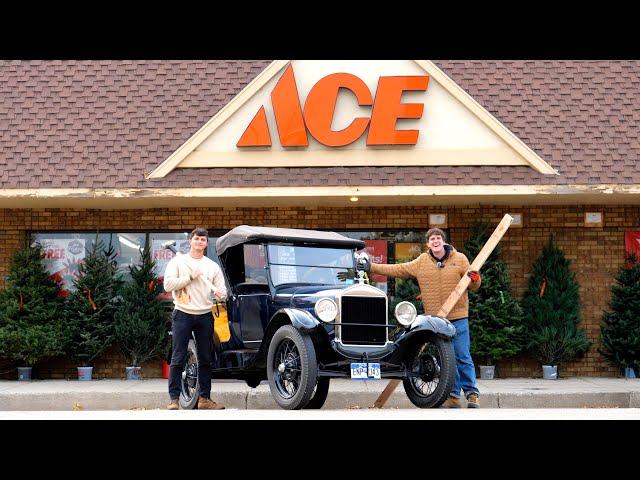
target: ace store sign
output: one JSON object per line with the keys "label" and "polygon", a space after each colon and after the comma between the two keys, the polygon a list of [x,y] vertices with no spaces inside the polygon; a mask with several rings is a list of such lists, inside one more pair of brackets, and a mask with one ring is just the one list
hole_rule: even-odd
{"label": "ace store sign", "polygon": [[[349,145],[358,139],[368,130],[366,141],[367,146],[394,145],[416,145],[419,130],[396,130],[397,119],[420,119],[424,109],[423,103],[403,103],[401,96],[406,91],[423,91],[427,89],[429,79],[428,75],[412,76],[383,76],[379,79],[374,98],[366,83],[356,75],[345,73],[336,73],[323,77],[309,91],[303,109],[301,106],[293,68],[290,64],[271,93],[271,103],[277,127],[280,144],[285,147],[305,147],[309,145],[308,134],[323,145],[330,147],[339,147]],[[349,90],[355,97],[359,106],[372,106],[371,117],[357,117],[345,128],[335,131],[332,127],[338,96],[341,89]],[[272,141],[264,105],[256,114],[237,143],[237,147],[271,147]]]}

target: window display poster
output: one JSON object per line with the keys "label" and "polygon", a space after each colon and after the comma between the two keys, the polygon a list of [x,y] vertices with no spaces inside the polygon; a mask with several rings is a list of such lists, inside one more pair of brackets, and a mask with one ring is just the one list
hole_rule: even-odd
{"label": "window display poster", "polygon": [[395,243],[395,259],[396,263],[403,263],[411,261],[418,257],[422,253],[426,250],[426,245],[422,243]]}
{"label": "window display poster", "polygon": [[[162,277],[168,263],[176,255],[170,250],[162,246],[168,240],[164,239],[152,239],[152,258],[156,263],[155,271],[157,276]],[[187,240],[176,240],[176,249],[180,252],[184,254],[188,253],[190,248],[189,241]]]}
{"label": "window display poster", "polygon": [[[163,247],[163,244],[168,241],[165,239],[152,239],[152,248],[151,252],[152,258],[156,263],[155,268],[155,272],[161,282],[163,281],[166,267],[169,262],[175,255],[171,250]],[[176,242],[176,249],[180,252],[184,254],[188,253],[190,249],[189,239],[178,239]],[[164,292],[160,294],[160,298],[167,299],[173,298],[170,292]]]}
{"label": "window display poster", "polygon": [[[367,253],[373,263],[387,263],[388,255],[387,256],[388,241],[384,240],[364,240],[366,247],[358,252],[363,251]],[[370,274],[370,283],[383,283],[387,282],[387,277],[379,274]]]}
{"label": "window display poster", "polygon": [[85,257],[85,239],[63,239],[57,238],[53,239],[42,238],[37,241],[43,246],[44,256],[44,265],[52,278],[62,283],[65,296],[74,288],[73,283],[74,278],[77,278],[79,271],[79,266],[83,261]]}
{"label": "window display poster", "polygon": [[640,261],[640,232],[625,232],[625,248],[627,256],[634,254]]}

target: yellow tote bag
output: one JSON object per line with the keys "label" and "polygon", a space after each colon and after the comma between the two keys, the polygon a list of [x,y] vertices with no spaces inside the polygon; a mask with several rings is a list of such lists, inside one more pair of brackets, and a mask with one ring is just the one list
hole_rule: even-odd
{"label": "yellow tote bag", "polygon": [[231,336],[228,319],[227,310],[225,304],[218,302],[213,305],[212,311],[214,318],[214,336],[219,343],[226,342],[230,340]]}

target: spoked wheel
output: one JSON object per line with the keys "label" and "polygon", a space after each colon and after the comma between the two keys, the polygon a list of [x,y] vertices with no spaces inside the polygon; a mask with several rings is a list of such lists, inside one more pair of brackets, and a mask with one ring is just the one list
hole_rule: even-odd
{"label": "spoked wheel", "polygon": [[182,389],[179,402],[182,409],[192,409],[196,408],[198,397],[198,360],[195,340],[191,339],[188,344],[186,362],[182,374]]}
{"label": "spoked wheel", "polygon": [[267,374],[270,388],[272,395],[279,406],[285,409],[300,409],[305,407],[309,402],[313,394],[318,380],[315,348],[310,337],[302,334],[291,325],[284,325],[276,332],[270,344],[267,359]]}
{"label": "spoked wheel", "polygon": [[327,398],[329,390],[330,381],[330,377],[319,377],[315,388],[312,396],[308,404],[303,408],[308,409],[320,409],[324,404]]}
{"label": "spoked wheel", "polygon": [[420,408],[431,408],[440,406],[447,399],[455,381],[455,356],[452,341],[438,336],[433,335],[422,341],[414,344],[407,353],[406,359],[410,377],[403,379],[403,386],[408,397],[413,404]]}

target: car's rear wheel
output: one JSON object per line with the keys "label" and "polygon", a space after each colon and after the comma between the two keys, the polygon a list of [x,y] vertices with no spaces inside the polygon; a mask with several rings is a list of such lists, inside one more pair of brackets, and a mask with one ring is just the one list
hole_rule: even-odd
{"label": "car's rear wheel", "polygon": [[182,389],[179,399],[179,404],[182,409],[193,409],[197,408],[198,394],[199,385],[198,384],[198,357],[195,339],[190,339],[188,344],[185,365],[182,372],[182,381],[181,379]]}
{"label": "car's rear wheel", "polygon": [[300,409],[306,407],[314,392],[318,379],[318,369],[316,359],[315,348],[311,339],[308,335],[303,334],[291,325],[284,325],[277,330],[273,337],[269,346],[267,358],[267,374],[271,392],[277,404],[284,409]]}
{"label": "car's rear wheel", "polygon": [[312,396],[308,404],[303,408],[308,409],[321,409],[325,402],[327,398],[329,390],[330,381],[330,377],[319,377],[314,391]]}
{"label": "car's rear wheel", "polygon": [[450,393],[455,381],[456,365],[453,345],[451,340],[435,335],[431,335],[423,340],[412,345],[405,356],[409,374],[408,378],[403,379],[403,386],[408,397],[413,404],[420,408],[432,408],[439,407],[446,399]]}

